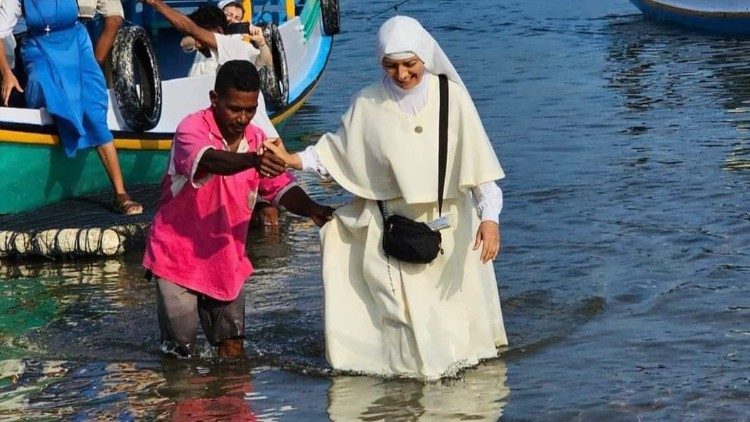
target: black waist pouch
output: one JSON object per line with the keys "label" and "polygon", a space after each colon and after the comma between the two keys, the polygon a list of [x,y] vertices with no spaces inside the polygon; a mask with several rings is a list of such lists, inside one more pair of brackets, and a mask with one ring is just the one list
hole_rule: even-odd
{"label": "black waist pouch", "polygon": [[431,229],[424,223],[415,221],[411,219],[398,215],[391,215],[385,219],[384,224],[383,247],[386,255],[401,261],[413,263],[429,263],[433,261],[441,250],[441,237],[440,233]]}

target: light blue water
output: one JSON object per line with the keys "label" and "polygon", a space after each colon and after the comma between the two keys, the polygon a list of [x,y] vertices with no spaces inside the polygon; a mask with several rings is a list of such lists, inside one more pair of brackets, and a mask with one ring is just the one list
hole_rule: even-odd
{"label": "light blue water", "polygon": [[[469,87],[504,168],[503,252],[495,264],[511,346],[503,357],[466,372],[461,378],[432,384],[353,377],[329,377],[324,355],[317,234],[309,222],[286,216],[281,237],[254,235],[248,250],[259,271],[247,286],[249,361],[235,364],[217,362],[209,355],[195,362],[161,361],[155,347],[157,337],[152,286],[142,280],[138,253],[118,260],[78,264],[3,265],[0,289],[4,313],[0,318],[0,419],[66,418],[209,419],[257,417],[262,420],[435,420],[485,419],[530,420],[750,420],[750,186],[750,42],[700,34],[646,22],[626,0],[428,2],[413,0],[400,10],[421,20],[446,50]],[[365,19],[393,3],[343,1],[343,23],[326,74],[311,100],[285,128],[287,143],[301,149],[312,135],[334,129],[352,94],[381,75],[371,51],[375,32],[383,18]],[[339,187],[303,177],[314,197],[336,204],[346,199]]]}

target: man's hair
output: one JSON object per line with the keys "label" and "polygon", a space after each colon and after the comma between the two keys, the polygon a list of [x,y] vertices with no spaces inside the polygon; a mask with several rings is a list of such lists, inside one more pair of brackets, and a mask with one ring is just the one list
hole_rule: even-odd
{"label": "man's hair", "polygon": [[202,4],[194,11],[187,16],[197,25],[202,28],[210,31],[214,31],[218,28],[226,29],[226,18],[222,10],[214,5],[206,4]]}
{"label": "man's hair", "polygon": [[238,91],[246,92],[259,91],[260,83],[260,78],[257,70],[253,64],[246,60],[231,60],[226,62],[220,67],[216,76],[214,91],[219,95],[226,95],[230,89],[234,89]]}

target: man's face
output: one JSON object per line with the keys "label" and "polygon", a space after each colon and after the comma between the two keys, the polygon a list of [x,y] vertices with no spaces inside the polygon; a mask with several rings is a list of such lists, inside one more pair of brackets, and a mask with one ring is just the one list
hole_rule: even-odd
{"label": "man's face", "polygon": [[220,95],[214,91],[210,92],[211,103],[214,108],[216,122],[224,137],[228,142],[233,142],[241,138],[244,133],[245,129],[255,115],[258,105],[258,91],[239,91],[231,87],[226,94]]}
{"label": "man's face", "polygon": [[227,23],[238,23],[242,21],[243,15],[243,10],[238,7],[233,5],[229,5],[225,7],[224,6],[223,11],[227,20]]}

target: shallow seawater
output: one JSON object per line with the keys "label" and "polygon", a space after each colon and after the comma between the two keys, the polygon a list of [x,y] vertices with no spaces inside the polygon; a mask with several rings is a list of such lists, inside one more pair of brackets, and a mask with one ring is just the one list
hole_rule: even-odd
{"label": "shallow seawater", "polygon": [[[322,301],[317,232],[308,221],[285,214],[279,235],[252,232],[248,251],[258,271],[246,286],[248,359],[221,363],[207,347],[195,360],[177,362],[159,357],[152,285],[143,279],[138,251],[117,259],[71,263],[1,263],[0,277],[0,419],[35,420],[63,419],[288,420],[494,420],[653,420],[750,420],[750,61],[750,40],[711,36],[643,20],[635,8],[626,0],[522,1],[430,2],[411,0],[399,12],[417,17],[429,28],[452,59],[471,92],[508,177],[504,181],[503,252],[495,263],[510,346],[499,359],[488,361],[453,378],[434,383],[332,375],[324,357]],[[381,76],[372,52],[375,31],[385,16],[367,19],[394,3],[342,1],[344,33],[337,37],[325,76],[309,102],[283,130],[288,145],[299,150],[318,134],[335,129],[353,93]],[[314,197],[332,205],[346,202],[347,195],[335,185],[302,175],[302,181]]]}

